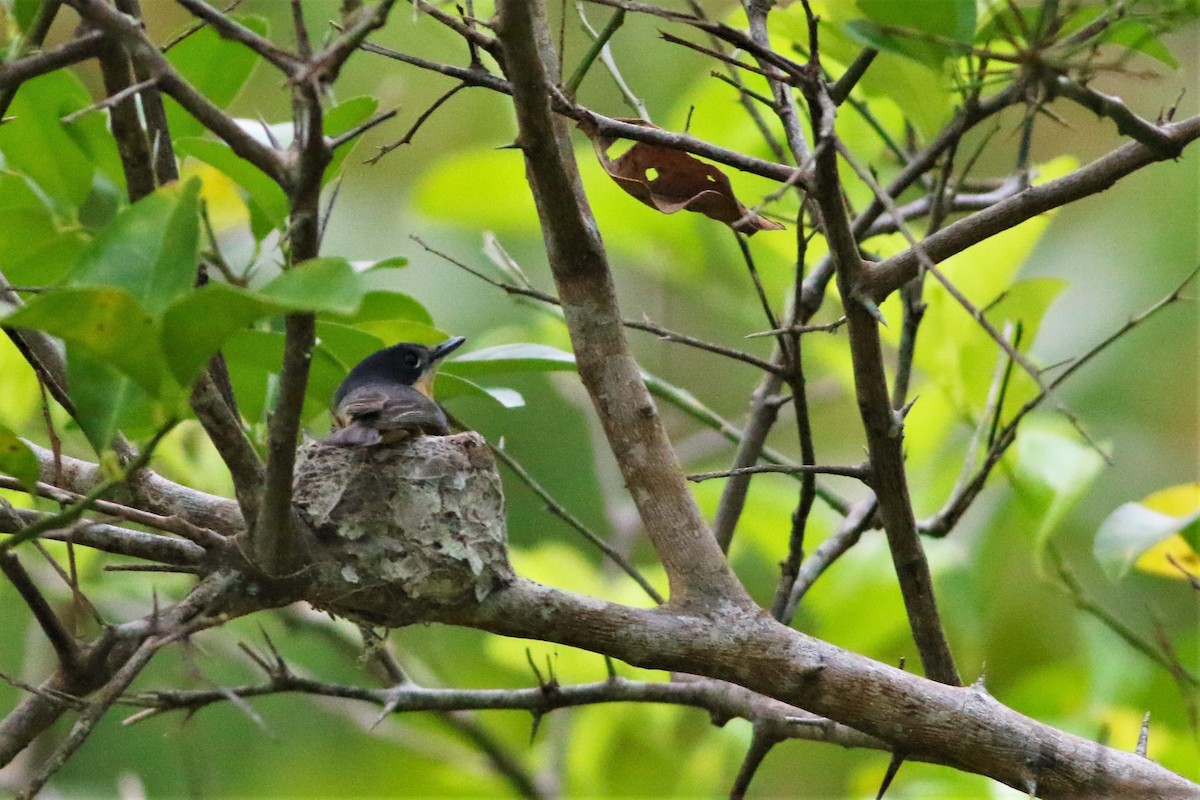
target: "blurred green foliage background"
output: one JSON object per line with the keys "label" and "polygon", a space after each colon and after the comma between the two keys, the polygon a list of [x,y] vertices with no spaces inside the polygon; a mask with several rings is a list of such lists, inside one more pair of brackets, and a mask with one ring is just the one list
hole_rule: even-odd
{"label": "blurred green foliage background", "polygon": [[[950,538],[927,542],[953,650],[967,679],[985,674],[989,690],[1001,701],[1048,724],[1132,750],[1144,712],[1152,713],[1150,756],[1197,780],[1196,687],[1180,683],[1074,604],[1044,560],[1043,543],[1051,538],[1090,596],[1149,641],[1167,640],[1188,669],[1200,664],[1196,593],[1181,581],[1134,571],[1116,583],[1104,577],[1091,554],[1095,530],[1118,505],[1197,478],[1199,324],[1194,303],[1169,309],[1097,359],[1060,395],[1115,456],[1104,468],[1053,413],[1036,416],[989,490]],[[506,295],[428,251],[411,237],[491,275],[492,234],[537,287],[552,288],[519,151],[508,149],[516,130],[507,99],[475,88],[457,93],[406,144],[371,166],[361,162],[397,137],[454,82],[364,52],[349,62],[332,101],[370,96],[399,116],[371,132],[348,159],[325,239],[324,253],[358,262],[405,258],[394,287],[421,302],[438,331],[469,337],[467,350],[534,341],[569,350],[565,329],[554,313]],[[393,716],[375,725],[376,709],[294,695],[252,700],[253,715],[230,704],[123,726],[113,715],[53,784],[69,797],[222,797],[493,796],[511,791],[462,733],[435,715]],[[1190,150],[1181,159],[1152,166],[1113,188],[955,257],[945,268],[982,305],[1019,280],[1006,302],[1037,333],[1030,352],[1045,365],[1079,353],[1166,293],[1200,260],[1200,156]],[[523,762],[571,797],[708,797],[726,794],[751,735],[740,719],[715,729],[702,712],[655,706],[616,705],[555,712],[532,737],[528,714],[489,711],[474,718]],[[616,275],[625,313],[767,357],[771,340],[743,338],[766,327],[731,232],[699,214],[657,215],[614,187],[578,134],[579,163]],[[515,370],[485,377],[524,396],[524,406],[511,409],[469,393],[447,399],[448,410],[512,454],[574,515],[624,549],[665,589],[579,383],[571,374]],[[997,355],[964,315],[932,286],[907,434],[910,478],[919,516],[935,512],[956,479]],[[265,630],[296,670],[332,681],[370,683],[354,627],[297,607],[199,635],[192,650],[164,653],[135,687],[241,684],[260,678],[238,642],[261,648]],[[761,137],[704,56],[660,41],[661,21],[631,15],[613,42],[615,59],[657,124],[769,158]],[[795,623],[799,629],[887,663],[916,660],[883,536],[870,533],[807,596]],[[416,680],[443,687],[524,687],[534,684],[526,653],[566,683],[604,678],[600,656],[438,626],[392,631],[389,640]],[[526,576],[572,590],[645,606],[649,602],[509,473],[505,474],[514,565]],[[888,756],[787,741],[770,754],[751,788],[754,797],[873,797]],[[843,335],[814,334],[804,341],[818,461],[856,464],[863,446]],[[730,420],[741,419],[757,376],[752,368],[630,331],[642,367]],[[759,601],[770,602],[799,485],[786,476],[758,476],[731,551],[733,565]],[[1194,26],[1165,38],[1177,70],[1141,54],[1093,83],[1151,119],[1179,98],[1179,117],[1197,113],[1200,55]],[[924,137],[954,112],[947,76],[887,54],[872,67],[861,89],[882,121],[901,140],[906,119]],[[1041,180],[1104,154],[1122,142],[1111,123],[1061,103],[1036,123],[1032,154]],[[184,579],[101,571],[109,557],[79,551],[77,565],[89,596],[106,618],[127,619],[187,586]],[[52,655],[14,590],[1,584],[0,673],[34,684],[52,668]],[[215,228],[230,261],[249,263],[256,248],[243,193],[193,157],[184,170],[201,177]],[[197,424],[188,421],[173,432],[155,457],[156,469],[196,488],[229,494],[228,479]],[[43,442],[36,381],[7,341],[0,345],[0,423]],[[436,61],[466,63],[463,45],[433,22],[400,6],[375,42]],[[922,764],[906,764],[889,798],[1018,796],[989,781]],[[686,470],[727,466],[733,446],[687,413],[667,406],[667,420]],[[229,107],[236,116],[283,125],[290,119],[290,98],[278,75],[258,66]],[[792,277],[795,240],[790,230],[757,234],[751,244],[771,296],[781,300]],[[998,175],[1012,170],[1023,109],[1003,114],[978,171]],[[848,112],[839,131],[858,157],[894,174],[879,138]],[[580,101],[612,116],[631,116],[609,76],[596,68],[581,87]],[[287,3],[248,0],[237,9],[288,43]],[[252,68],[228,50],[192,68],[220,98],[225,77]],[[163,42],[190,20],[172,4],[145,2],[149,31]],[[828,60],[853,52],[837,26],[859,14],[850,3],[830,2]],[[115,198],[85,189],[77,215],[83,228],[112,216]],[[325,431],[324,398],[339,376],[336,364],[314,388],[310,431]],[[733,174],[734,189],[748,206],[776,188],[764,179]],[[780,37],[803,38],[803,16],[795,5],[776,10]],[[312,30],[321,33],[338,8],[333,0],[304,4]],[[811,551],[838,522],[820,503],[807,535]],[[587,43],[571,6],[565,28],[569,66]],[[381,340],[434,333],[411,322],[374,328]],[[719,481],[694,485],[706,514],[716,509]],[[794,425],[783,422],[770,444],[794,454]],[[861,493],[856,483],[833,478],[827,485],[849,498]],[[871,242],[884,256],[903,247],[897,236]],[[21,691],[0,683],[0,704],[11,709]],[[98,75],[83,68],[77,77],[97,97]],[[80,432],[66,430],[68,448],[88,453]],[[26,755],[35,762],[54,745],[47,739]],[[851,184],[851,202],[865,203],[866,187]],[[0,142],[9,169],[19,166],[9,143]],[[890,322],[901,317],[894,298],[882,308]],[[56,598],[70,614],[70,594],[58,583]],[[816,321],[837,319],[830,300]],[[257,281],[272,275],[267,252]],[[712,4],[710,14],[732,13],[729,4]],[[243,384],[264,386],[260,368]],[[623,675],[656,677],[621,665]],[[587,7],[593,25],[607,14]]]}

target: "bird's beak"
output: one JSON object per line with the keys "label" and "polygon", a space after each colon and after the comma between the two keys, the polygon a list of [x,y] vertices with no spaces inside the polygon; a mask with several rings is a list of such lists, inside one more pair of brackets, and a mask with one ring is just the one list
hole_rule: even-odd
{"label": "bird's beak", "polygon": [[435,363],[439,361],[461,346],[467,338],[459,336],[447,340],[431,348],[432,357],[431,361]]}
{"label": "bird's beak", "polygon": [[415,388],[427,397],[433,399],[433,380],[440,361],[463,344],[467,339],[461,336],[452,338],[430,348],[431,358],[428,365],[414,384]]}

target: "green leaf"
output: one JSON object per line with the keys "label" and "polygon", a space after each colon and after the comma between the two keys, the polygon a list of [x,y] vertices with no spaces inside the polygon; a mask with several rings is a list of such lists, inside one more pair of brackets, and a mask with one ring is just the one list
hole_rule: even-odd
{"label": "green leaf", "polygon": [[329,313],[349,316],[357,312],[362,302],[364,291],[362,278],[344,258],[316,258],[301,263],[284,272],[259,290],[258,295],[290,309]]}
{"label": "green leaf", "polygon": [[1122,46],[1155,59],[1173,69],[1178,69],[1179,63],[1167,47],[1149,26],[1138,20],[1130,18],[1123,18],[1114,21],[1099,39],[1105,43]]}
{"label": "green leaf", "polygon": [[262,317],[279,312],[281,307],[251,292],[221,283],[211,283],[180,298],[164,313],[161,336],[163,351],[172,374],[181,385],[190,386],[213,355],[217,353],[229,338]]}
{"label": "green leaf", "polygon": [[[230,338],[223,350],[239,400],[239,405],[245,405],[244,412],[250,420],[261,420],[264,411],[272,401],[271,392],[272,376],[279,374],[283,359],[285,336],[279,332],[250,330],[241,332]],[[331,397],[345,374],[345,370],[327,349],[319,345],[313,350],[308,387],[302,413],[303,419],[308,420],[328,410]],[[243,401],[243,388],[246,392]]]}
{"label": "green leaf", "polygon": [[922,0],[918,2],[896,2],[892,0],[859,0],[858,6],[865,16],[880,25],[911,30],[969,45],[974,38],[976,22],[976,0]]}
{"label": "green leaf", "polygon": [[67,360],[69,393],[76,408],[76,418],[96,453],[100,453],[109,448],[117,432],[128,425],[142,411],[144,416],[150,399],[128,376],[119,372],[105,361],[77,348],[68,347]]}
{"label": "green leaf", "polygon": [[[210,27],[203,27],[168,51],[167,58],[191,85],[218,107],[227,108],[246,82],[258,60],[253,51],[239,43],[222,37]],[[198,136],[204,133],[204,127],[167,95],[163,94],[170,132],[177,138]],[[248,15],[234,15],[232,18],[247,28],[263,36],[268,33],[268,23],[263,17]]]}
{"label": "green leaf", "polygon": [[0,470],[20,481],[22,485],[28,489],[32,489],[39,478],[39,465],[36,457],[27,445],[8,427],[0,425]]}
{"label": "green leaf", "polygon": [[347,371],[367,356],[388,346],[385,342],[372,334],[351,326],[319,319],[316,325],[317,342],[329,351]]}
{"label": "green leaf", "polygon": [[918,2],[895,2],[891,0],[859,0],[858,6],[867,18],[847,22],[845,26],[848,33],[862,43],[881,51],[894,53],[937,68],[947,59],[961,54],[974,38],[976,21],[974,0],[922,0]]}
{"label": "green leaf", "polygon": [[1173,516],[1148,508],[1140,503],[1125,503],[1112,512],[1100,525],[1093,544],[1093,554],[1109,578],[1113,581],[1125,576],[1140,556],[1154,546],[1200,521],[1200,511],[1184,516]]}
{"label": "green leaf", "polygon": [[474,351],[455,358],[443,366],[442,371],[461,376],[470,376],[512,372],[576,371],[574,355],[547,345],[531,343],[501,345]]}
{"label": "green leaf", "polygon": [[1019,492],[1018,496],[1031,508],[1031,512],[1041,521],[1034,536],[1035,554],[1039,567],[1043,566],[1046,544],[1057,527],[1076,506],[1093,483],[1104,463],[1102,457],[1094,450],[1078,441],[1075,434],[1061,434],[1053,430],[1025,427],[1017,439],[1015,484]]}
{"label": "green leaf", "polygon": [[397,269],[405,267],[409,264],[409,260],[404,257],[391,257],[373,263],[365,270],[364,274],[377,270]]}
{"label": "green leaf", "polygon": [[18,25],[19,29],[23,32],[27,31],[31,26],[36,16],[38,9],[42,4],[42,0],[14,0],[13,5],[13,13]]}
{"label": "green leaf", "polygon": [[439,374],[436,380],[438,401],[443,401],[461,397],[472,397],[485,399],[506,409],[518,408],[525,405],[524,397],[518,391],[504,387],[484,387],[462,377],[439,370]]}
{"label": "green leaf", "polygon": [[182,138],[175,141],[176,152],[183,156],[190,156],[206,163],[223,173],[244,190],[246,202],[251,214],[251,227],[256,239],[260,240],[273,230],[281,232],[285,230],[289,211],[288,199],[282,189],[267,175],[237,155],[225,143],[196,138]]}
{"label": "green leaf", "polygon": [[348,315],[329,314],[331,318],[351,324],[405,320],[432,327],[433,323],[432,316],[421,303],[409,295],[392,291],[370,291],[363,295],[362,303],[355,313]]}
{"label": "green leaf", "polygon": [[50,208],[28,184],[24,177],[10,172],[0,172],[0,220],[4,221],[0,228],[0,251],[3,255],[3,270],[6,277],[15,285],[44,285],[56,283],[77,259],[88,238],[79,230],[63,230],[56,222]]}
{"label": "green leaf", "polygon": [[[14,119],[0,127],[0,148],[6,167],[29,176],[63,212],[72,211],[80,206],[91,192],[96,166],[92,153],[80,144],[79,131],[71,131],[59,121],[62,117],[90,104],[91,100],[83,86],[69,71],[57,71],[28,81],[21,86],[7,112]],[[93,126],[100,121],[98,115],[89,115],[74,125]]]}
{"label": "green leaf", "polygon": [[[161,334],[162,348],[171,372],[182,385],[190,385],[211,357],[217,353],[230,338],[264,317],[295,311],[306,311],[353,314],[361,302],[362,290],[360,278],[345,260],[325,257],[305,262],[282,274],[256,292],[221,283],[211,283],[180,298],[164,314]],[[325,328],[326,335],[337,335],[329,328]],[[376,342],[381,341],[365,333],[360,333]],[[336,356],[326,353],[336,361]]]}
{"label": "green leaf", "polygon": [[150,314],[158,316],[177,298],[190,292],[194,284],[197,265],[199,179],[192,179],[181,185],[177,183],[163,187],[120,212],[96,237],[68,276],[68,282],[76,286],[111,286],[125,289]]}
{"label": "green leaf", "polygon": [[449,335],[436,327],[426,323],[405,319],[385,319],[383,320],[368,320],[354,323],[357,329],[369,333],[385,343],[412,342],[430,345],[445,341]]}
{"label": "green leaf", "polygon": [[408,263],[404,258],[393,258],[379,262],[363,270],[361,264],[356,265],[356,271],[364,293],[362,303],[358,310],[350,315],[326,314],[338,321],[350,324],[391,320],[406,320],[433,327],[433,317],[421,303],[402,290],[412,282],[399,269]]}
{"label": "green leaf", "polygon": [[4,319],[5,325],[33,328],[45,331],[85,350],[93,357],[106,362],[132,379],[152,395],[157,395],[163,386],[165,365],[157,345],[158,331],[155,321],[126,290],[118,288],[67,288],[40,294]]}
{"label": "green leaf", "polygon": [[244,418],[253,423],[265,422],[269,391],[270,368],[278,369],[278,363],[266,368],[260,364],[260,352],[263,348],[259,338],[260,331],[243,331],[233,335],[222,345],[221,350],[226,362],[233,390],[238,402],[239,409]]}

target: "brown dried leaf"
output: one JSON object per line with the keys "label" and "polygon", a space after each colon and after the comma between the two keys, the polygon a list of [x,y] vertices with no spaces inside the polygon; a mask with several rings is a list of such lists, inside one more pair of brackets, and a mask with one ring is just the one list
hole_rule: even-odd
{"label": "brown dried leaf", "polygon": [[[608,151],[617,139],[600,135],[594,125],[586,120],[578,126],[591,140],[601,165],[617,184],[636,199],[668,215],[682,209],[701,213],[747,235],[763,230],[781,230],[783,225],[759,216],[740,203],[734,194],[728,178],[721,170],[682,151],[636,141],[631,148],[615,160],[609,158]],[[649,127],[653,126],[641,120],[621,120]]]}

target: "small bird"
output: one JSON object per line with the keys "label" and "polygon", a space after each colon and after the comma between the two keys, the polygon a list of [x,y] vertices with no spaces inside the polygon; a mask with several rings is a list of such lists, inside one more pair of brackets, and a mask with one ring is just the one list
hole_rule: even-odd
{"label": "small bird", "polygon": [[437,367],[442,359],[466,342],[465,337],[455,337],[432,347],[411,343],[400,343],[370,355],[352,369],[333,395],[334,431],[322,441],[326,444],[346,446],[365,446],[394,443],[422,435],[446,435],[450,432],[444,412],[432,398],[432,384]]}

